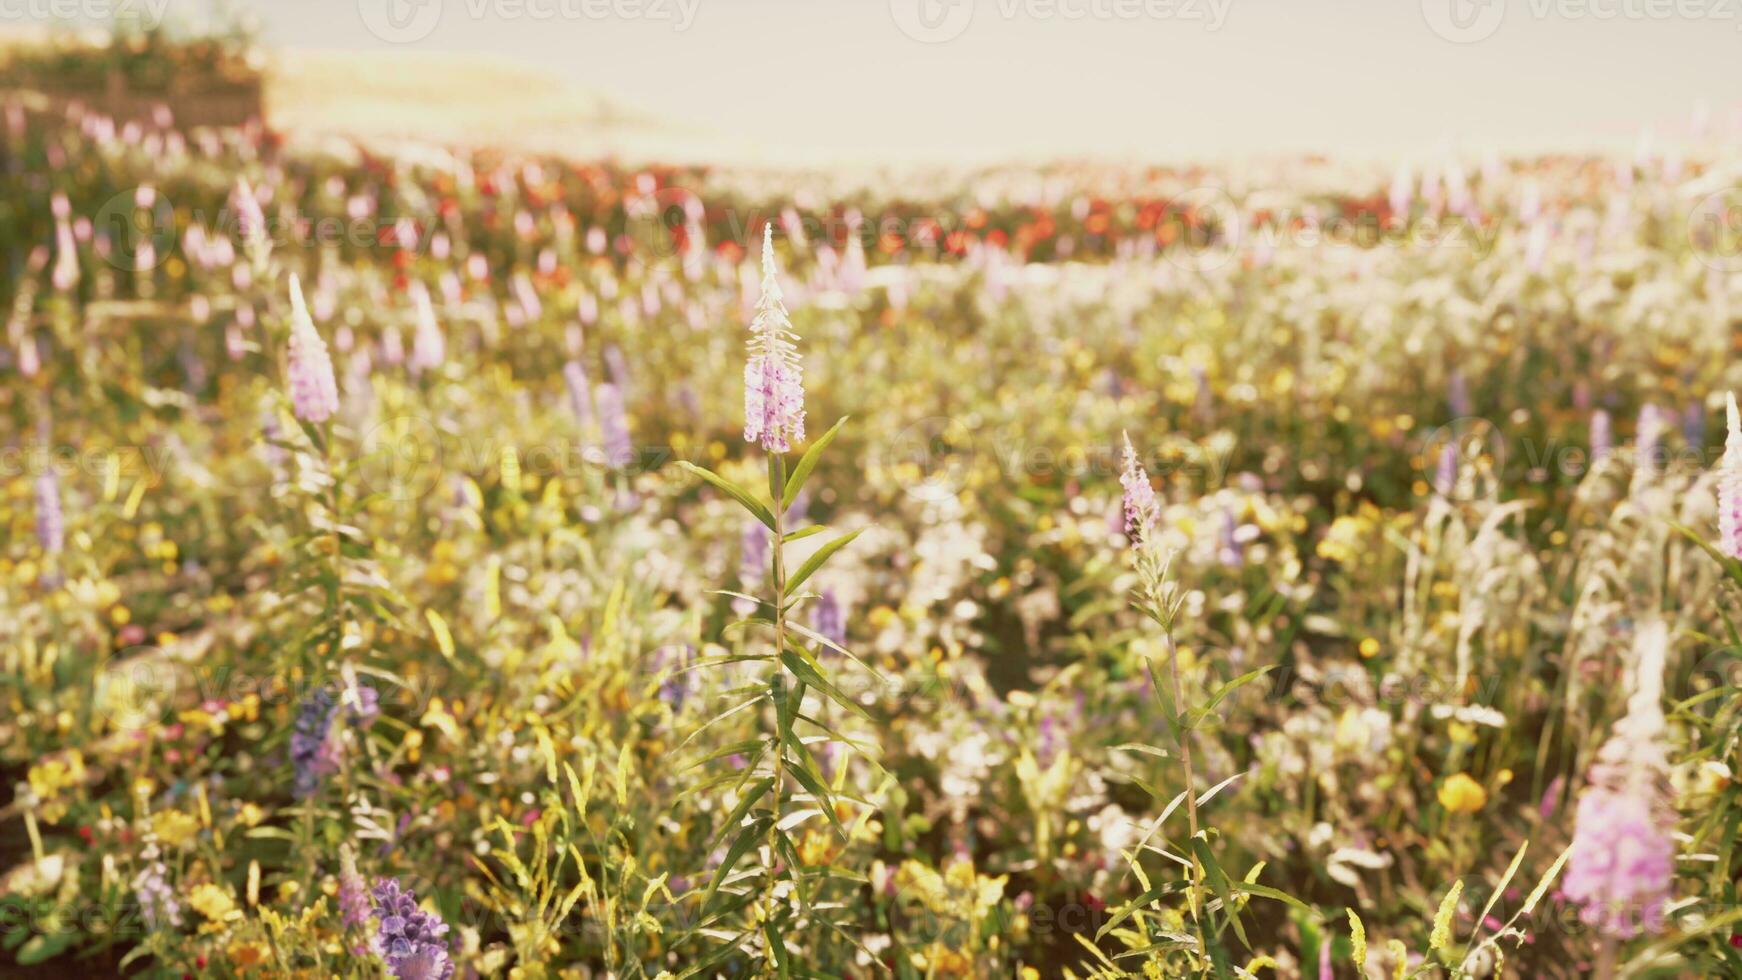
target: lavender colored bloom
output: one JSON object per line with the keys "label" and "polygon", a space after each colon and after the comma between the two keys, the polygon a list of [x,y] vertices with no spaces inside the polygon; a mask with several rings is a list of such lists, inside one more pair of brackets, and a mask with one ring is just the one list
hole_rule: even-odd
{"label": "lavender colored bloom", "polygon": [[47,470],[38,476],[35,482],[36,510],[36,533],[40,545],[46,554],[57,554],[64,549],[64,522],[60,498],[58,478],[52,470]]}
{"label": "lavender colored bloom", "polygon": [[615,384],[605,383],[598,386],[595,391],[595,400],[608,464],[614,466],[627,466],[635,456],[621,392]]}
{"label": "lavender colored bloom", "polygon": [[1643,471],[1656,472],[1659,468],[1662,461],[1660,457],[1663,451],[1662,436],[1668,424],[1665,414],[1655,405],[1647,403],[1640,410],[1636,427],[1636,450],[1638,457],[1637,466]]}
{"label": "lavender colored bloom", "polygon": [[181,925],[180,906],[167,879],[167,870],[159,856],[159,849],[154,841],[147,844],[141,855],[146,864],[133,880],[133,890],[140,904],[140,909],[147,926],[154,929]]}
{"label": "lavender colored bloom", "polygon": [[1611,420],[1608,411],[1597,408],[1592,415],[1590,425],[1590,439],[1591,453],[1594,460],[1608,455],[1613,450],[1613,434]]}
{"label": "lavender colored bloom", "polygon": [[610,380],[627,396],[630,390],[628,364],[620,348],[614,344],[610,344],[605,348],[603,356]]}
{"label": "lavender colored bloom", "polygon": [[1697,449],[1704,446],[1706,431],[1706,417],[1704,403],[1695,400],[1686,406],[1682,415],[1682,429],[1685,440],[1689,446]]}
{"label": "lavender colored bloom", "polygon": [[337,902],[343,923],[348,927],[361,927],[369,921],[371,906],[367,883],[357,869],[355,853],[348,843],[341,846],[341,868],[338,887]]}
{"label": "lavender colored bloom", "polygon": [[307,798],[317,791],[322,780],[338,767],[337,745],[330,737],[335,705],[331,694],[324,689],[315,691],[300,705],[290,738],[290,755],[293,768],[293,789],[298,798]]}
{"label": "lavender colored bloom", "polygon": [[832,588],[824,588],[818,597],[813,613],[813,627],[818,634],[844,648],[846,639],[844,611],[836,593]]}
{"label": "lavender colored bloom", "polygon": [[1232,509],[1224,508],[1221,515],[1221,525],[1219,530],[1218,559],[1224,567],[1239,568],[1244,564],[1244,545],[1239,536],[1237,522]]}
{"label": "lavender colored bloom", "polygon": [[1725,453],[1719,464],[1717,499],[1718,505],[1719,535],[1717,546],[1722,553],[1734,559],[1742,559],[1742,421],[1739,417],[1737,403],[1733,394],[1727,394],[1727,433]]}
{"label": "lavender colored bloom", "polygon": [[51,283],[58,292],[69,292],[80,278],[80,270],[73,233],[64,217],[56,221],[56,259],[51,274]]}
{"label": "lavender colored bloom", "polygon": [[450,957],[448,944],[444,938],[449,927],[437,916],[419,908],[413,895],[402,889],[395,879],[380,879],[372,892],[376,903],[374,914],[379,923],[374,942],[376,950],[386,962],[391,975],[399,980],[446,980],[453,975],[455,967]]}
{"label": "lavender colored bloom", "polygon": [[1466,378],[1461,371],[1454,370],[1449,380],[1447,393],[1448,406],[1454,418],[1462,418],[1468,416],[1471,411],[1471,405]]}
{"label": "lavender colored bloom", "polygon": [[805,439],[802,370],[794,341],[796,337],[783,305],[772,245],[772,225],[765,225],[761,293],[751,327],[750,356],[745,369],[745,440],[761,445],[765,451],[783,453]]}
{"label": "lavender colored bloom", "polygon": [[584,367],[577,361],[569,361],[564,365],[563,374],[571,410],[578,424],[585,426],[591,417],[591,395],[588,381]]}
{"label": "lavender colored bloom", "polygon": [[766,528],[758,521],[751,519],[745,522],[741,538],[741,555],[739,575],[740,580],[744,585],[749,586],[761,580],[770,558],[770,536]]}
{"label": "lavender colored bloom", "polygon": [[1458,470],[1458,446],[1456,442],[1448,440],[1441,448],[1434,480],[1434,488],[1441,496],[1449,496],[1456,485]]}
{"label": "lavender colored bloom", "polygon": [[1667,764],[1661,697],[1669,631],[1661,621],[1641,628],[1634,643],[1634,683],[1626,714],[1615,726],[1591,770],[1590,783],[1578,805],[1573,843],[1563,883],[1563,895],[1582,907],[1581,920],[1606,934],[1624,939],[1660,929],[1674,874],[1673,814],[1665,806],[1664,792]]}
{"label": "lavender colored bloom", "polygon": [[414,375],[439,368],[445,359],[446,351],[445,339],[438,324],[427,287],[420,281],[415,281],[409,286],[416,313],[416,328],[413,341],[413,348],[408,366]]}
{"label": "lavender colored bloom", "polygon": [[1120,480],[1123,488],[1124,530],[1133,543],[1141,545],[1147,537],[1159,514],[1159,507],[1154,489],[1140,461],[1127,433],[1124,440],[1123,461],[1124,467]]}
{"label": "lavender colored bloom", "polygon": [[337,412],[339,406],[337,388],[331,360],[325,343],[317,332],[304,302],[297,277],[293,274],[290,281],[292,316],[288,370],[290,394],[297,419],[316,424],[324,422]]}

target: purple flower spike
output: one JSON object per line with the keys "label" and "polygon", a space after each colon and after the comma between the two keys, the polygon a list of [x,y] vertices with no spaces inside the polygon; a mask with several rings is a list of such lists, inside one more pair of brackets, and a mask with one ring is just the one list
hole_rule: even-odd
{"label": "purple flower spike", "polygon": [[768,452],[784,453],[805,439],[802,371],[795,344],[796,336],[782,302],[772,244],[772,225],[766,225],[763,246],[763,278],[749,345],[750,357],[745,369],[745,440],[759,444]]}

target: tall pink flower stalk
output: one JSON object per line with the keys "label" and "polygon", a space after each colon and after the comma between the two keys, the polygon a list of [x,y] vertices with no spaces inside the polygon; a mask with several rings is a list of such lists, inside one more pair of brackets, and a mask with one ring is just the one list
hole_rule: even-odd
{"label": "tall pink flower stalk", "polygon": [[784,453],[805,439],[802,371],[795,343],[796,335],[783,305],[772,245],[772,225],[764,225],[762,288],[751,326],[752,336],[748,345],[750,357],[745,369],[745,440],[760,444],[767,452]]}
{"label": "tall pink flower stalk", "polygon": [[337,412],[339,403],[333,367],[326,344],[317,332],[304,301],[297,276],[292,274],[289,288],[292,307],[292,319],[288,356],[288,374],[290,394],[295,414],[298,419],[314,424],[323,423]]}
{"label": "tall pink flower stalk", "polygon": [[1727,394],[1727,435],[1725,452],[1719,464],[1717,497],[1719,525],[1718,549],[1724,554],[1734,559],[1742,559],[1742,421],[1739,417],[1736,399],[1733,394]]}
{"label": "tall pink flower stalk", "polygon": [[1626,715],[1619,721],[1592,766],[1589,785],[1578,803],[1573,844],[1563,885],[1564,896],[1581,907],[1581,920],[1605,934],[1620,939],[1660,930],[1674,875],[1675,845],[1671,835],[1675,819],[1665,797],[1668,757],[1664,741],[1665,721],[1661,705],[1664,667],[1669,640],[1666,626],[1660,620],[1641,627],[1634,643],[1635,677]]}
{"label": "tall pink flower stalk", "polygon": [[1126,534],[1135,545],[1143,546],[1159,514],[1159,506],[1153,486],[1126,432],[1124,433],[1123,470],[1120,479],[1123,490],[1123,502]]}

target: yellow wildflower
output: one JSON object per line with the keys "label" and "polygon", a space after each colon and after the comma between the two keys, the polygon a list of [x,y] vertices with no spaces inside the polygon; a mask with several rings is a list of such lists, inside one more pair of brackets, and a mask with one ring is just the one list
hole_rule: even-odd
{"label": "yellow wildflower", "polygon": [[1458,773],[1447,779],[1438,789],[1438,800],[1451,813],[1473,813],[1482,809],[1486,804],[1487,796],[1482,786],[1465,773]]}

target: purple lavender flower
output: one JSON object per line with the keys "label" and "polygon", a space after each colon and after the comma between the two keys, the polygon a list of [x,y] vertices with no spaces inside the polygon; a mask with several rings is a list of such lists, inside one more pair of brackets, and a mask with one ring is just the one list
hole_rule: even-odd
{"label": "purple lavender flower", "polygon": [[1727,432],[1725,453],[1720,462],[1717,487],[1719,530],[1718,550],[1734,559],[1742,559],[1742,421],[1739,417],[1737,403],[1733,394],[1727,394]]}
{"label": "purple lavender flower", "polygon": [[1133,543],[1141,545],[1147,537],[1159,514],[1159,507],[1154,489],[1127,434],[1125,434],[1123,455],[1124,467],[1120,480],[1124,491],[1124,530]]}
{"label": "purple lavender flower", "polygon": [[288,371],[290,392],[295,413],[298,419],[316,424],[324,422],[337,412],[339,407],[337,387],[332,364],[326,345],[316,330],[304,302],[297,277],[292,273],[290,284],[292,315]]}
{"label": "purple lavender flower", "polygon": [[595,400],[608,465],[620,467],[628,465],[634,457],[634,451],[621,392],[615,384],[605,383],[595,388]]}
{"label": "purple lavender flower", "polygon": [[379,923],[374,942],[376,950],[386,962],[391,975],[399,980],[446,980],[453,975],[454,967],[445,937],[449,927],[439,917],[419,908],[413,894],[402,889],[395,879],[380,879],[372,891],[376,904],[374,914]]}
{"label": "purple lavender flower", "polygon": [[341,846],[341,868],[338,887],[337,899],[342,921],[348,927],[363,927],[370,917],[371,907],[367,883],[357,869],[355,853],[348,843]]}
{"label": "purple lavender flower", "polygon": [[845,646],[845,620],[843,608],[833,588],[824,588],[818,597],[813,612],[813,627],[817,633],[839,646]]}
{"label": "purple lavender flower", "polygon": [[1462,418],[1470,415],[1471,407],[1467,381],[1462,371],[1453,370],[1448,385],[1448,406],[1454,418]]}
{"label": "purple lavender flower", "polygon": [[1590,437],[1591,453],[1594,461],[1608,455],[1613,450],[1613,438],[1612,425],[1609,413],[1601,408],[1592,412],[1590,427]]}
{"label": "purple lavender flower", "polygon": [[51,273],[51,283],[58,292],[69,292],[80,278],[80,270],[73,233],[66,220],[63,216],[56,221],[56,260]]}
{"label": "purple lavender flower", "polygon": [[772,245],[772,225],[765,225],[761,293],[751,327],[750,356],[745,369],[745,441],[759,444],[768,452],[784,453],[805,439],[802,370],[794,341],[796,337],[783,305]]}
{"label": "purple lavender flower", "polygon": [[1218,559],[1223,566],[1230,568],[1240,568],[1244,562],[1244,545],[1238,533],[1238,523],[1232,510],[1224,507],[1221,516],[1221,525],[1219,530]]}
{"label": "purple lavender flower", "polygon": [[412,352],[407,366],[415,376],[439,368],[445,359],[446,353],[445,339],[438,324],[427,287],[420,281],[413,281],[409,289],[415,309],[416,321]]}
{"label": "purple lavender flower", "polygon": [[1449,496],[1456,485],[1458,472],[1458,443],[1449,440],[1441,447],[1434,480],[1434,489],[1442,496]]}
{"label": "purple lavender flower", "polygon": [[157,844],[153,841],[147,844],[142,853],[145,865],[133,880],[133,890],[140,904],[141,912],[148,927],[154,929],[181,925],[180,906],[167,880],[167,870],[160,858]]}
{"label": "purple lavender flower", "polygon": [[1668,423],[1665,413],[1653,404],[1648,403],[1641,407],[1636,426],[1636,450],[1638,457],[1637,467],[1643,471],[1656,472],[1660,469],[1662,450],[1662,438]]}
{"label": "purple lavender flower", "polygon": [[627,399],[630,392],[629,373],[627,362],[620,348],[614,344],[610,344],[605,348],[603,356],[610,380],[624,393]]}
{"label": "purple lavender flower", "polygon": [[1704,403],[1697,400],[1687,404],[1682,413],[1682,430],[1688,446],[1696,449],[1703,447],[1706,434],[1706,416]]}
{"label": "purple lavender flower", "polygon": [[36,508],[36,532],[39,543],[45,554],[57,554],[64,549],[64,520],[61,505],[58,478],[51,468],[39,475],[35,482]]}
{"label": "purple lavender flower", "polygon": [[563,367],[563,375],[569,400],[570,408],[578,424],[584,427],[591,418],[591,395],[588,381],[584,367],[577,361],[570,361]]}
{"label": "purple lavender flower", "polygon": [[336,770],[338,764],[337,745],[329,738],[335,710],[333,696],[324,689],[318,689],[302,702],[293,726],[289,749],[294,775],[294,791],[299,798],[307,798],[316,792],[325,776]]}
{"label": "purple lavender flower", "polygon": [[1665,806],[1664,787],[1667,770],[1667,751],[1664,740],[1665,721],[1661,704],[1664,666],[1668,644],[1668,629],[1660,620],[1640,629],[1634,642],[1633,687],[1626,714],[1616,725],[1591,769],[1590,784],[1578,804],[1573,844],[1563,883],[1563,895],[1582,907],[1581,920],[1607,934],[1622,939],[1660,930],[1674,874],[1673,816]]}

